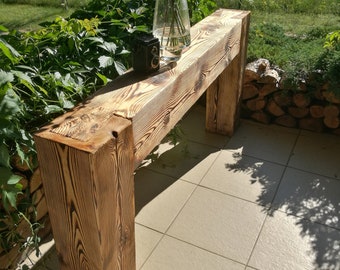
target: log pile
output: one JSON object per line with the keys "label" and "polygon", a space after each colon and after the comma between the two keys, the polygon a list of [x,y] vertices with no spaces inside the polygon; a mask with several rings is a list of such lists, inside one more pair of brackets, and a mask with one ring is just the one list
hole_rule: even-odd
{"label": "log pile", "polygon": [[328,90],[327,84],[320,84],[316,79],[311,77],[306,81],[301,79],[297,87],[293,87],[291,83],[287,83],[284,77],[284,71],[271,67],[270,62],[265,59],[259,59],[246,65],[242,97],[242,104],[241,113],[243,118],[249,118],[265,124],[270,124],[272,123],[291,128],[298,128],[318,132],[329,132],[340,135],[340,99]]}

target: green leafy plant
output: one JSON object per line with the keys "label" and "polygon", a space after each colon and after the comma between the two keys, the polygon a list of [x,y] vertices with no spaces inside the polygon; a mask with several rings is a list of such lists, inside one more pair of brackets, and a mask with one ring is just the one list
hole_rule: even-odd
{"label": "green leafy plant", "polygon": [[[53,21],[43,24],[39,30],[27,32],[21,32],[0,26],[0,157],[0,191],[1,196],[0,217],[0,230],[1,238],[0,245],[3,250],[10,250],[13,246],[20,245],[24,248],[31,246],[38,247],[39,238],[37,233],[42,224],[37,223],[33,200],[29,191],[29,187],[24,187],[21,183],[22,175],[29,177],[37,166],[35,149],[32,135],[38,128],[65,111],[69,110],[103,84],[123,73],[130,64],[129,51],[129,39],[133,33],[147,29],[140,19],[144,14],[145,9],[132,9],[127,4],[123,7],[118,5],[121,1],[116,1],[117,7],[112,10],[108,7],[96,12],[98,16],[79,18],[74,17],[66,19],[60,17]],[[16,229],[21,222],[27,222],[31,231],[31,236],[27,238],[22,236]],[[27,171],[18,173],[13,161],[14,158],[27,167]]]}
{"label": "green leafy plant", "polygon": [[334,93],[334,95],[340,98],[340,76],[339,78],[340,70],[340,30],[334,31],[328,34],[325,39],[324,48],[325,49],[322,55],[316,64],[316,68],[322,71],[323,76],[323,80],[328,83],[329,87],[328,90]]}
{"label": "green leafy plant", "polygon": [[326,40],[324,46],[324,48],[329,49],[340,50],[340,30],[336,31],[334,31],[328,34],[327,33]]}
{"label": "green leafy plant", "polygon": [[312,76],[319,69],[323,75],[320,79],[323,79],[319,83],[330,82],[330,89],[335,92],[339,89],[337,80],[339,72],[339,59],[338,55],[339,49],[339,33],[335,31],[327,35],[329,29],[322,27],[316,27],[306,33],[299,35],[293,35],[285,32],[282,26],[277,24],[265,23],[261,23],[251,27],[249,36],[248,57],[248,61],[252,61],[259,58],[265,58],[269,59],[271,63],[278,66],[285,71],[286,81],[290,83],[293,88],[297,87],[297,83],[302,79],[307,79]]}
{"label": "green leafy plant", "polygon": [[216,1],[208,0],[188,0],[188,4],[190,13],[190,18],[193,25],[209,15],[218,8],[217,7]]}

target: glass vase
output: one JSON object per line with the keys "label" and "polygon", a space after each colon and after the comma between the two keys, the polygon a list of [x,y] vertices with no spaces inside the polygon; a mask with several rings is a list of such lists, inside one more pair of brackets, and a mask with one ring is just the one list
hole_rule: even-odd
{"label": "glass vase", "polygon": [[153,24],[153,35],[160,40],[160,55],[161,59],[165,62],[171,62],[179,60],[181,56],[183,48],[189,46],[191,41],[190,32],[190,24],[189,11],[188,7],[187,0],[156,0],[155,10]]}

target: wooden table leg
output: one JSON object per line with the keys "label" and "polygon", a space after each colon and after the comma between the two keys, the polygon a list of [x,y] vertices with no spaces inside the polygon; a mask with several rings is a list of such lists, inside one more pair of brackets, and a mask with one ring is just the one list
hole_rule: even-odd
{"label": "wooden table leg", "polygon": [[35,137],[45,193],[57,251],[62,270],[105,270],[112,269],[135,270],[135,248],[134,225],[135,212],[134,203],[134,186],[133,175],[134,169],[132,127],[128,120],[129,124],[118,132],[113,132],[107,141],[96,150],[89,152],[67,145],[40,137],[39,134]]}
{"label": "wooden table leg", "polygon": [[240,49],[239,53],[213,83],[209,87],[207,90],[206,113],[206,129],[211,132],[223,134],[230,136],[232,136],[239,119],[241,97],[244,74],[244,70],[246,61],[246,55],[250,14],[242,18],[242,29],[240,43]]}

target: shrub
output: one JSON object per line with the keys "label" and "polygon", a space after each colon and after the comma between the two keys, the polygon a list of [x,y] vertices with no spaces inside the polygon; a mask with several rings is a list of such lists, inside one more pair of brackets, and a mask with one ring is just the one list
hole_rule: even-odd
{"label": "shrub", "polygon": [[191,23],[194,24],[198,22],[204,18],[209,15],[215,10],[216,10],[217,6],[216,2],[211,0],[188,0],[188,3],[190,14]]}
{"label": "shrub", "polygon": [[324,81],[329,83],[329,87],[328,90],[334,93],[338,97],[340,97],[340,76],[339,78],[340,70],[340,30],[329,33],[326,37],[324,47],[324,51],[322,55],[316,64],[316,68],[322,71]]}
{"label": "shrub", "polygon": [[[5,251],[18,244],[37,246],[38,238],[36,233],[39,226],[35,222],[35,213],[32,209],[32,200],[28,189],[24,190],[22,184],[18,181],[22,178],[16,174],[11,161],[12,157],[17,157],[32,170],[37,166],[35,149],[32,135],[39,127],[70,108],[93,92],[96,88],[125,71],[129,62],[127,46],[124,42],[131,32],[146,30],[146,25],[136,25],[142,23],[143,9],[138,11],[131,9],[126,0],[126,7],[111,10],[110,19],[106,21],[95,17],[82,19],[72,18],[67,19],[59,18],[52,22],[46,23],[40,30],[25,33],[0,27],[0,159],[0,181],[1,195],[0,222],[1,246]],[[23,219],[30,223],[33,236],[28,239],[23,239],[16,231],[16,224]],[[111,25],[112,30],[108,31]]]}
{"label": "shrub", "polygon": [[339,77],[340,71],[340,36],[339,31],[335,31],[328,35],[329,28],[317,27],[306,33],[300,36],[286,34],[280,25],[267,23],[263,23],[253,26],[250,30],[248,52],[248,61],[252,61],[261,58],[265,58],[269,59],[271,63],[278,66],[284,70],[288,81],[297,82],[301,79],[307,79],[316,71],[321,72],[323,83],[329,82],[329,89],[339,96],[340,90],[340,81]]}

